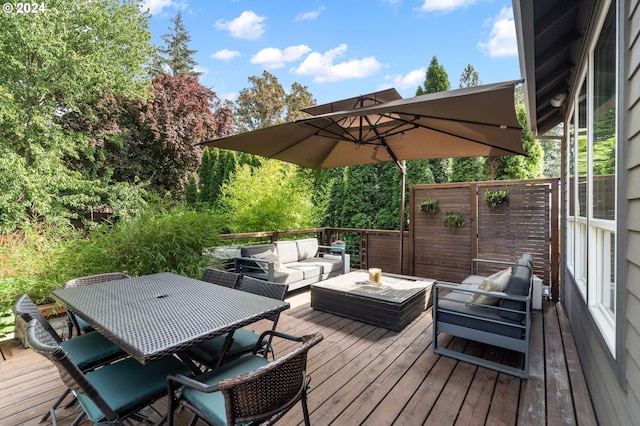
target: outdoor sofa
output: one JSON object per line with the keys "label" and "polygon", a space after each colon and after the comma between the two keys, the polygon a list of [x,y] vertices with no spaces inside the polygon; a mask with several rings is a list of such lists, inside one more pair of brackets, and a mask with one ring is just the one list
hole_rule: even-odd
{"label": "outdoor sofa", "polygon": [[345,270],[345,248],[336,249],[335,247],[319,245],[317,238],[307,238],[290,241],[277,241],[273,243],[242,247],[240,251],[240,257],[234,258],[235,272],[272,282],[289,285],[289,291],[295,290],[323,280],[343,274]]}
{"label": "outdoor sofa", "polygon": [[[507,262],[475,259],[472,263],[472,274],[459,284],[437,282],[433,290],[433,349],[435,353],[443,355],[523,378],[528,378],[529,345],[531,321],[533,274],[533,260],[531,254],[524,254],[512,262]],[[468,339],[519,352],[525,356],[523,368],[513,367],[445,347],[438,346],[438,333]],[[503,269],[488,277],[478,272],[482,265],[498,265]]]}

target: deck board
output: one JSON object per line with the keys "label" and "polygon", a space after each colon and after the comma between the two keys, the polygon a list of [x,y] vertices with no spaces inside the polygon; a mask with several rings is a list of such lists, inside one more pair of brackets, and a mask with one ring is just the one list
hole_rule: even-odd
{"label": "deck board", "polygon": [[[311,379],[309,402],[312,425],[420,425],[481,425],[485,424],[554,425],[561,419],[568,424],[593,425],[595,417],[565,312],[561,306],[545,301],[543,311],[534,312],[531,341],[530,379],[523,380],[485,368],[434,354],[432,350],[432,330],[431,309],[424,312],[400,332],[393,331],[334,315],[313,310],[309,305],[309,292],[300,292],[288,298],[293,307],[281,315],[277,330],[299,336],[321,331],[325,339],[309,353],[308,369]],[[7,361],[0,361],[0,424],[23,425],[36,425],[43,414],[64,389],[56,369],[44,358],[11,342],[3,342],[3,349],[8,356]],[[440,336],[440,344],[510,364],[518,363],[522,357],[515,353],[449,336]],[[302,425],[302,412],[298,404],[277,423],[284,425]],[[77,416],[71,409],[58,408],[57,413],[58,425],[70,425]],[[275,341],[276,354],[286,353],[293,346],[289,342]],[[179,416],[177,424],[186,425],[190,416],[184,410]],[[166,411],[166,397],[153,405],[160,412]],[[263,323],[248,328],[259,330],[269,325]]]}

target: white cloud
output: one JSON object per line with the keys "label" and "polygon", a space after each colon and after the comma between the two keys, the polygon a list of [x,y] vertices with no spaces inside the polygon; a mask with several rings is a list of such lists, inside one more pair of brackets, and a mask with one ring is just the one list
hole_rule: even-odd
{"label": "white cloud", "polygon": [[512,8],[503,7],[498,15],[493,20],[492,28],[488,41],[478,43],[478,46],[483,53],[491,57],[496,57],[517,56],[518,53],[513,12]]}
{"label": "white cloud", "polygon": [[345,53],[347,49],[346,43],[341,45],[322,54],[317,52],[313,52],[307,56],[303,62],[296,68],[291,71],[299,75],[312,76],[314,82],[319,83],[340,81],[357,78],[363,78],[374,74],[381,68],[381,64],[373,57],[368,57],[360,59],[354,59],[339,63],[334,64],[334,60]]}
{"label": "white cloud", "polygon": [[203,66],[197,65],[195,65],[193,70],[199,73],[201,73],[201,77],[205,77],[209,72],[209,69]]}
{"label": "white cloud", "polygon": [[424,0],[423,4],[418,9],[419,11],[424,12],[436,12],[447,13],[452,11],[456,9],[467,7],[476,3],[476,0]]}
{"label": "white cloud", "polygon": [[234,51],[226,49],[224,49],[219,51],[212,54],[211,58],[220,60],[227,61],[240,56],[240,54],[238,51]]}
{"label": "white cloud", "polygon": [[392,82],[392,87],[399,89],[417,88],[417,87],[422,85],[426,77],[426,68],[421,68],[414,70],[405,75],[393,75],[385,76],[385,79]]}
{"label": "white cloud", "polygon": [[312,11],[298,14],[295,18],[296,23],[297,22],[317,19],[320,14],[327,8],[323,6],[320,7]]}
{"label": "white cloud", "polygon": [[219,99],[220,98],[222,100],[235,101],[238,96],[238,93],[236,92],[227,92],[223,93],[219,92],[221,93],[216,93]]}
{"label": "white cloud", "polygon": [[141,9],[145,10],[149,9],[149,11],[152,15],[156,15],[162,12],[163,8],[173,7],[176,9],[180,9],[184,10],[188,5],[184,2],[180,1],[166,0],[146,0],[141,4]]}
{"label": "white cloud", "polygon": [[231,36],[235,38],[239,38],[249,40],[258,40],[264,33],[265,29],[264,22],[267,18],[264,16],[259,16],[252,11],[244,11],[240,16],[230,21],[219,20],[213,25],[219,30],[228,30]]}
{"label": "white cloud", "polygon": [[298,60],[312,49],[305,45],[289,46],[283,50],[275,48],[266,48],[261,50],[251,58],[250,62],[256,64],[261,64],[266,69],[272,69],[281,68],[288,62],[292,62]]}

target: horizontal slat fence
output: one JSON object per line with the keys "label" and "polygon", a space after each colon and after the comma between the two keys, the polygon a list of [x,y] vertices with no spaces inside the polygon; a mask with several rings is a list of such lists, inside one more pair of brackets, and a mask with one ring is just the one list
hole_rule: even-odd
{"label": "horizontal slat fence", "polygon": [[[410,196],[411,207],[410,214],[410,237],[413,254],[413,269],[408,271],[411,275],[430,277],[446,281],[458,282],[469,273],[471,259],[476,258],[503,260],[512,260],[521,253],[530,252],[534,257],[534,271],[546,285],[557,284],[558,262],[558,231],[557,226],[558,204],[558,181],[554,179],[498,181],[449,184],[416,185],[411,187]],[[465,225],[452,231],[444,226],[441,214],[447,211],[457,211],[465,217]],[[485,192],[503,190],[509,188],[509,202],[491,208],[484,200]],[[439,203],[439,211],[435,214],[420,211],[420,203],[429,198],[436,198]]]}

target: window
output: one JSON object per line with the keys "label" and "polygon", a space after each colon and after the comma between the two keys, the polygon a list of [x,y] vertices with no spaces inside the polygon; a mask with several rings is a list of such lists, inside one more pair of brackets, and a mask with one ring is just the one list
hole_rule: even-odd
{"label": "window", "polygon": [[[616,67],[617,61],[615,8],[612,3],[602,25],[599,35],[590,53],[585,77],[574,104],[574,113],[570,121],[567,149],[567,183],[568,187],[567,218],[567,247],[567,264],[583,297],[611,352],[615,356],[616,268],[616,211],[617,185],[616,170],[617,116],[616,112],[617,96]],[[578,123],[574,130],[573,123]]]}

